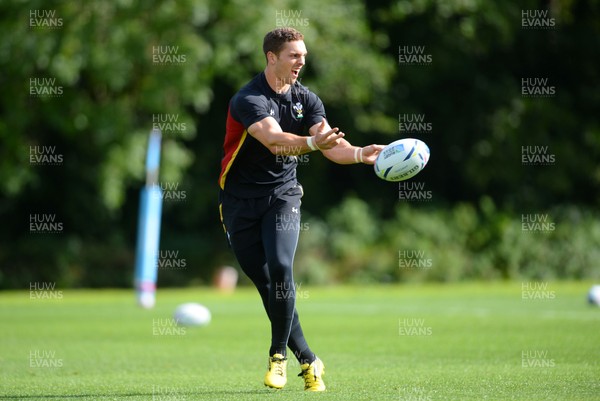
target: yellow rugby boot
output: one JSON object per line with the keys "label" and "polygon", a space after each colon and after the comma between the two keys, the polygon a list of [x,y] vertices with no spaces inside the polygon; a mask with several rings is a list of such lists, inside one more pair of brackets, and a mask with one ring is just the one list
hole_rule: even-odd
{"label": "yellow rugby boot", "polygon": [[304,389],[307,391],[325,391],[326,387],[323,381],[322,376],[324,376],[324,365],[322,361],[318,358],[310,364],[302,364],[301,366],[302,372],[297,376],[303,376],[305,383]]}
{"label": "yellow rugby boot", "polygon": [[265,386],[277,389],[282,389],[285,385],[287,381],[287,375],[286,371],[287,363],[287,359],[281,354],[276,354],[269,358],[268,367],[268,371],[265,376],[264,382]]}

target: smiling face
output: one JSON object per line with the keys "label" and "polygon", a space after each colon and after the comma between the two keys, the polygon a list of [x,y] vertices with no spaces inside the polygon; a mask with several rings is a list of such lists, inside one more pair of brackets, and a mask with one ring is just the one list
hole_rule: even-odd
{"label": "smiling face", "polygon": [[272,52],[267,53],[268,64],[267,68],[272,74],[276,80],[275,84],[277,92],[285,92],[289,86],[295,83],[299,76],[300,71],[304,65],[307,52],[306,47],[303,40],[285,42],[278,55]]}

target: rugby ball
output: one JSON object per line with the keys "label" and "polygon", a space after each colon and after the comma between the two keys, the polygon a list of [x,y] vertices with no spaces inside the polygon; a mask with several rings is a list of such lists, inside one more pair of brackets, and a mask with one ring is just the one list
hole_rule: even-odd
{"label": "rugby ball", "polygon": [[412,138],[405,138],[393,142],[386,146],[379,154],[374,164],[374,169],[377,176],[382,179],[388,181],[402,181],[413,177],[423,169],[429,160],[430,151],[427,145],[421,140]]}
{"label": "rugby ball", "polygon": [[599,306],[600,306],[600,285],[596,285],[592,286],[588,293],[588,303],[592,305]]}
{"label": "rugby ball", "polygon": [[211,320],[211,314],[208,308],[198,303],[185,303],[178,306],[175,311],[173,317],[177,324],[183,326],[205,326],[209,324]]}

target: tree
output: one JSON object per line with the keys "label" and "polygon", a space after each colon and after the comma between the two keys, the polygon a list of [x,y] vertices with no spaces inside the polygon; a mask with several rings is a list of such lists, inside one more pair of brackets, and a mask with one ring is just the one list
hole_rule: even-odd
{"label": "tree", "polygon": [[[5,217],[0,260],[5,286],[38,278],[60,281],[64,275],[69,284],[108,284],[112,279],[92,279],[99,269],[122,270],[113,282],[124,284],[129,280],[133,240],[137,205],[137,190],[143,179],[143,161],[148,132],[154,124],[162,127],[164,139],[160,182],[166,188],[178,188],[189,196],[184,204],[166,204],[163,238],[174,238],[174,230],[193,226],[198,233],[198,224],[208,221],[217,228],[215,194],[224,119],[205,124],[208,112],[223,113],[227,102],[211,103],[223,90],[231,93],[264,66],[260,47],[264,33],[282,22],[277,13],[304,13],[291,2],[273,7],[270,2],[158,1],[79,2],[11,0],[1,4],[0,32],[4,38],[0,48],[1,77],[0,122],[0,190],[3,194],[0,209]],[[325,15],[320,4],[315,1],[301,5],[315,10],[300,17],[284,17],[290,22],[306,29],[307,39],[314,43],[315,73],[306,75],[307,84],[319,89],[326,99],[339,105],[347,101],[366,108],[374,93],[386,87],[391,69],[370,45],[372,41],[360,1],[337,3]],[[49,220],[63,228],[54,232],[32,229],[31,221]],[[315,43],[320,34],[342,39],[335,47]],[[214,235],[202,239],[201,249],[213,250]],[[361,75],[376,77],[370,82],[358,80]],[[24,257],[32,247],[44,251]]]}

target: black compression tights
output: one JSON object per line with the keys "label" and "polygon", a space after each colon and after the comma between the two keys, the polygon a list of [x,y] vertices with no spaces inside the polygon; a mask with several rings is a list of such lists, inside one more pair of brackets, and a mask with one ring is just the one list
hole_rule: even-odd
{"label": "black compression tights", "polygon": [[263,216],[261,224],[261,241],[252,246],[241,249],[233,249],[237,259],[242,269],[255,285],[261,297],[264,306],[271,323],[271,346],[269,352],[271,356],[277,353],[286,356],[286,345],[290,348],[300,363],[310,363],[316,359],[305,340],[295,305],[295,286],[293,278],[293,261],[299,234],[299,225],[297,220],[290,223],[290,219],[277,208],[273,208]]}

